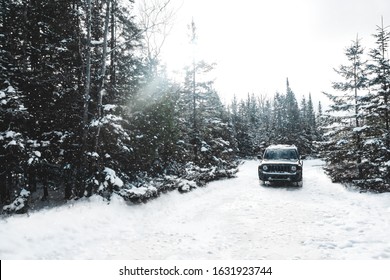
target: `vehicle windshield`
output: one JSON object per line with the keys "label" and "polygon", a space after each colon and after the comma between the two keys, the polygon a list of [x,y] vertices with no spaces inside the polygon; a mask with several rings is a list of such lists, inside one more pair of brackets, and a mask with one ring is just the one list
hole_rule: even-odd
{"label": "vehicle windshield", "polygon": [[296,160],[298,159],[298,155],[296,150],[294,149],[267,149],[266,152],[265,150],[264,159],[273,160],[278,160],[282,159],[291,160]]}

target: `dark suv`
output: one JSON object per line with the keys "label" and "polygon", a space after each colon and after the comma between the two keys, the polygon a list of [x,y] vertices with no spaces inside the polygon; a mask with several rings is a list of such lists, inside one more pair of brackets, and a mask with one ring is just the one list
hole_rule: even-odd
{"label": "dark suv", "polygon": [[264,182],[276,182],[280,181],[285,182],[291,182],[299,186],[302,182],[302,175],[303,163],[299,154],[297,147],[293,145],[273,145],[266,148],[264,152],[263,156],[257,156],[261,161],[258,167],[258,173],[259,179]]}

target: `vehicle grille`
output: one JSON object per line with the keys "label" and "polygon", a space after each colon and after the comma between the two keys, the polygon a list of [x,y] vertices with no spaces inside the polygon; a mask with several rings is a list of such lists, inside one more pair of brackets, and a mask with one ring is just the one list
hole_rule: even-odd
{"label": "vehicle grille", "polygon": [[266,172],[275,173],[291,173],[291,166],[289,165],[268,165],[268,171]]}

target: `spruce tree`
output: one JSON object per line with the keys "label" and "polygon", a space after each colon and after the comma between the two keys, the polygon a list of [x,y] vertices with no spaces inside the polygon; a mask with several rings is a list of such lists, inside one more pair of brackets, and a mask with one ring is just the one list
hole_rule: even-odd
{"label": "spruce tree", "polygon": [[[369,119],[374,118],[374,122],[379,125],[379,130],[381,126],[385,130],[388,135],[389,131],[389,108],[388,108],[390,89],[390,84],[389,80],[390,72],[390,65],[388,55],[388,50],[390,38],[390,33],[383,24],[383,18],[381,26],[377,26],[377,33],[373,35],[376,40],[376,47],[370,50],[369,56],[370,54],[371,61],[368,67],[370,74],[370,79],[369,83],[372,89],[372,94],[367,98],[370,105],[367,109],[370,111]],[[378,122],[373,114],[377,114],[381,116],[382,121]]]}
{"label": "spruce tree", "polygon": [[367,82],[366,61],[363,60],[364,49],[361,45],[359,37],[344,51],[349,64],[341,66],[334,70],[340,75],[343,80],[339,82],[333,82],[333,89],[340,91],[344,94],[330,94],[326,93],[327,97],[332,101],[329,111],[330,115],[328,119],[329,138],[326,144],[326,160],[328,161],[331,175],[335,180],[341,181],[362,178],[363,174],[360,165],[363,157],[362,136],[367,127],[359,127],[363,124],[362,117],[362,93],[367,87]]}
{"label": "spruce tree", "polygon": [[316,118],[314,109],[312,100],[311,93],[309,93],[309,96],[307,104],[307,116],[306,114],[307,123],[311,131],[312,132],[314,133],[316,129]]}
{"label": "spruce tree", "polygon": [[390,37],[390,33],[383,23],[383,18],[381,25],[377,27],[376,33],[374,35],[376,46],[369,51],[370,62],[368,65],[370,92],[364,99],[365,105],[365,113],[366,125],[370,129],[363,132],[365,136],[364,146],[365,156],[365,161],[361,168],[362,172],[367,180],[361,184],[369,188],[373,187],[377,189],[384,189],[390,178],[390,172],[388,164],[390,157],[390,153],[388,149],[390,142],[389,119],[389,103],[390,85],[389,81],[390,73],[390,64],[388,56],[388,50]]}
{"label": "spruce tree", "polygon": [[299,135],[300,129],[300,117],[298,105],[294,92],[291,90],[288,79],[287,80],[286,95],[285,99],[286,113],[286,121],[285,126],[286,132],[286,137],[288,137],[287,135],[291,135],[291,138],[288,140],[291,141],[293,137],[297,136],[298,133]]}

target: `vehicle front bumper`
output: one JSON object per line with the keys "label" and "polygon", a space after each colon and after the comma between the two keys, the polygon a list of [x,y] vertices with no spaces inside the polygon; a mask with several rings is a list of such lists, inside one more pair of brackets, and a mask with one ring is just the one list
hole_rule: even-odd
{"label": "vehicle front bumper", "polygon": [[302,170],[296,170],[298,171],[292,173],[282,172],[266,172],[260,169],[258,171],[259,179],[263,181],[267,181],[271,182],[276,181],[294,182],[298,182],[302,181]]}

